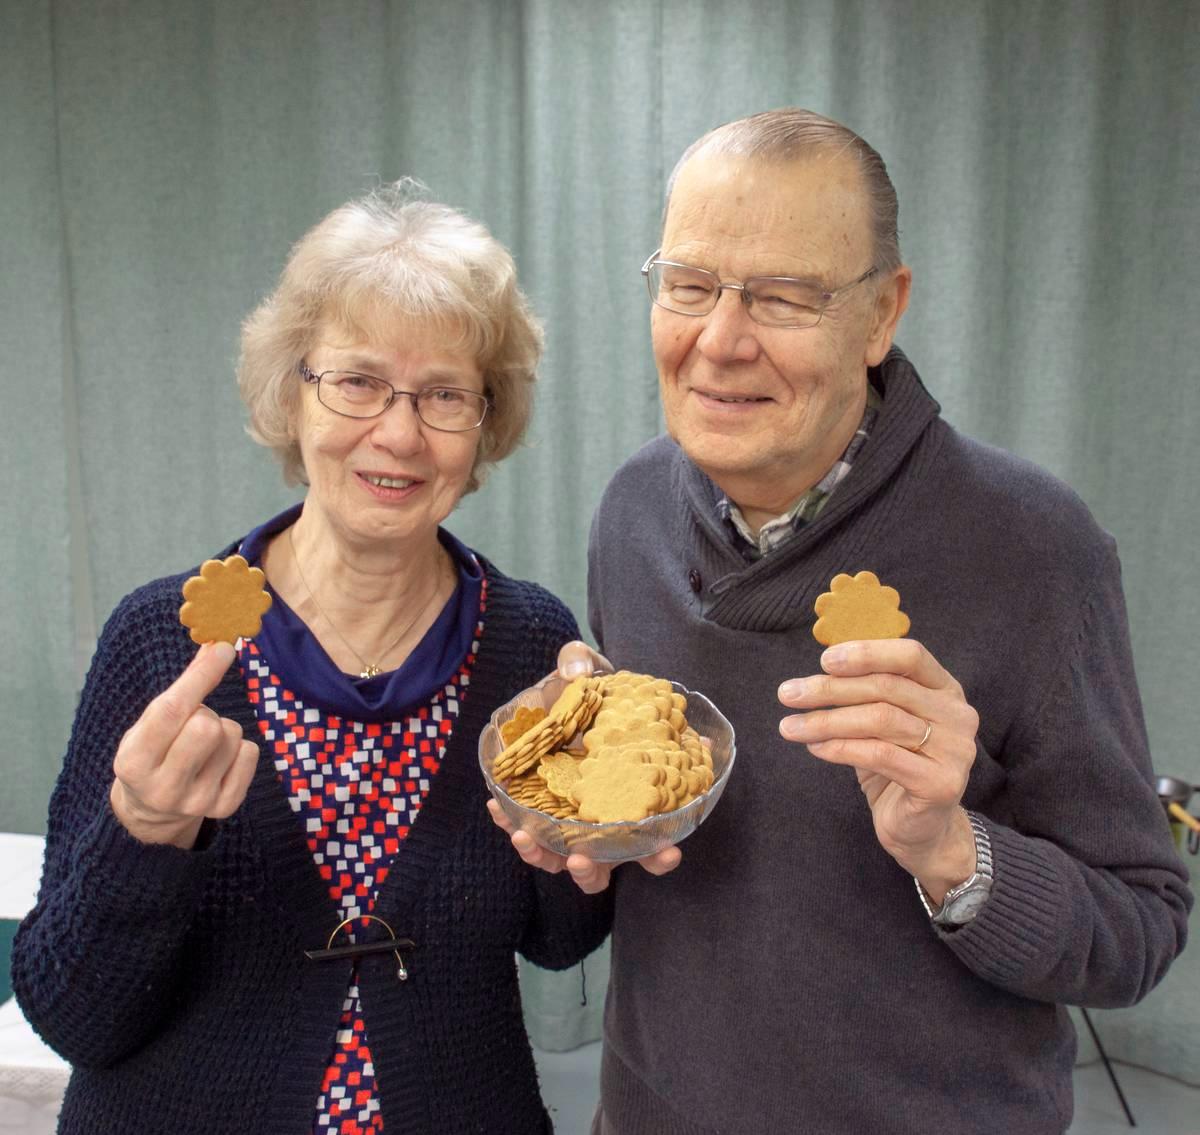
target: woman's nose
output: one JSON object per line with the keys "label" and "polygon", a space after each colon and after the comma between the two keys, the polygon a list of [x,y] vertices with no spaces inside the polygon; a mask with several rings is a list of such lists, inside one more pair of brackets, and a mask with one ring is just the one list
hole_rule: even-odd
{"label": "woman's nose", "polygon": [[389,407],[376,418],[371,437],[374,443],[394,452],[412,452],[421,448],[424,443],[421,420],[417,411],[416,397],[412,394],[398,393]]}

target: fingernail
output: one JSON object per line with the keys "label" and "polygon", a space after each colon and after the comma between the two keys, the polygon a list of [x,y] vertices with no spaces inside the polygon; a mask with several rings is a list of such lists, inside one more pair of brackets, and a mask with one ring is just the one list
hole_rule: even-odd
{"label": "fingernail", "polygon": [[848,652],[843,646],[839,645],[828,649],[821,655],[821,664],[823,668],[835,667],[840,665],[847,661],[848,657]]}
{"label": "fingernail", "polygon": [[779,729],[780,733],[785,739],[792,740],[800,739],[803,735],[805,718],[798,716],[784,717],[780,722]]}
{"label": "fingernail", "polygon": [[808,687],[808,682],[804,679],[794,679],[783,682],[778,689],[778,696],[780,700],[784,700],[799,699],[803,697]]}
{"label": "fingernail", "polygon": [[227,666],[232,663],[236,655],[236,652],[233,646],[227,642],[221,641],[214,644],[213,651],[223,663]]}
{"label": "fingernail", "polygon": [[561,672],[564,677],[573,678],[580,676],[587,676],[591,670],[590,664],[586,660],[578,659],[567,662],[563,667]]}

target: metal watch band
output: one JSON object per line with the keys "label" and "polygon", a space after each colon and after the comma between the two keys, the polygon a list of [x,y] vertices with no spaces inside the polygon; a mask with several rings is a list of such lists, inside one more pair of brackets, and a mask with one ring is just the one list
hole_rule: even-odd
{"label": "metal watch band", "polygon": [[987,829],[979,815],[968,809],[964,809],[974,837],[976,856],[976,871],[966,880],[947,891],[940,906],[935,907],[919,881],[914,877],[914,883],[923,908],[931,921],[937,921],[937,917],[944,909],[949,899],[977,885],[984,879],[989,888],[994,876],[992,851]]}

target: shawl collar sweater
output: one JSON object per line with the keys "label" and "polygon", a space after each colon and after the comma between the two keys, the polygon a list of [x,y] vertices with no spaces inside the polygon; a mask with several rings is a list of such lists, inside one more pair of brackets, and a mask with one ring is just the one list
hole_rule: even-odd
{"label": "shawl collar sweater", "polygon": [[[243,806],[229,820],[206,824],[195,850],[143,846],[127,834],[107,805],[115,746],[146,704],[181,673],[195,649],[178,620],[179,591],[186,574],[150,583],[125,599],[111,617],[97,647],[50,812],[46,861],[38,903],[19,930],[14,951],[14,986],[27,1017],[47,1042],[75,1066],[58,1128],[66,1135],[237,1135],[308,1132],[349,978],[351,962],[309,962],[302,951],[322,947],[340,919],[268,755],[263,755]],[[490,590],[480,649],[438,774],[380,889],[373,913],[414,942],[407,981],[400,984],[390,952],[361,959],[358,979],[387,1126],[405,1134],[549,1132],[522,1017],[514,950],[549,969],[573,965],[603,941],[609,925],[608,899],[584,897],[566,876],[552,877],[524,866],[486,812],[487,791],[476,761],[476,742],[493,709],[553,669],[559,645],[578,635],[573,618],[553,596],[533,584],[510,580],[483,560]],[[236,665],[206,702],[214,711],[239,723],[247,739],[261,739]],[[388,936],[373,922],[362,940]]]}
{"label": "shawl collar sweater", "polygon": [[[1113,542],[1067,487],[1025,461],[965,438],[946,424],[906,358],[893,349],[875,376],[885,401],[869,442],[820,517],[773,553],[749,565],[733,548],[716,513],[717,488],[667,438],[651,442],[616,473],[594,518],[589,555],[590,619],[600,647],[616,665],[672,678],[711,697],[735,727],[738,756],[722,801],[683,846],[682,865],[662,879],[628,867],[618,872],[602,1081],[604,1118],[615,1135],[992,1132],[1021,1135],[1060,1133],[1070,1124],[1074,1033],[1064,1005],[1130,1005],[1155,985],[1185,941],[1191,894],[1154,789]],[[835,574],[865,569],[898,589],[915,638],[960,682],[980,717],[976,757],[963,803],[984,815],[995,853],[995,888],[977,920],[949,934],[931,925],[909,876],[881,849],[852,769],[823,763],[778,734],[780,682],[820,672],[812,606]]]}

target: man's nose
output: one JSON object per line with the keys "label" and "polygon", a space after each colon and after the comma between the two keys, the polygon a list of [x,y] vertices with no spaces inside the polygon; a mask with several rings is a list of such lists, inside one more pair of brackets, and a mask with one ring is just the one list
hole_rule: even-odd
{"label": "man's nose", "polygon": [[702,354],[713,361],[752,361],[761,350],[757,335],[757,324],[751,319],[740,289],[723,288],[713,310],[701,318],[704,325],[696,343]]}

